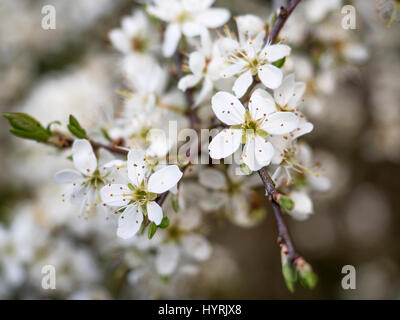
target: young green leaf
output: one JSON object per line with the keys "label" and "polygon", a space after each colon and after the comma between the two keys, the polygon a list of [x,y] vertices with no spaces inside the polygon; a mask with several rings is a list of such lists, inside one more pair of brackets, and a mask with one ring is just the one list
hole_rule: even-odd
{"label": "young green leaf", "polygon": [[159,228],[163,228],[164,229],[168,227],[170,223],[169,219],[166,215],[165,218],[164,216],[159,226]]}
{"label": "young green leaf", "polygon": [[152,238],[156,232],[157,230],[157,225],[153,222],[152,222],[149,227],[148,232],[148,239],[152,239]]}
{"label": "young green leaf", "polygon": [[76,118],[72,115],[70,115],[69,118],[69,123],[67,126],[69,130],[72,134],[78,138],[83,139],[87,137],[86,131],[84,130]]}
{"label": "young green leaf", "polygon": [[286,59],[286,57],[283,57],[283,58],[272,63],[275,66],[279,68],[282,68],[285,63]]}
{"label": "young green leaf", "polygon": [[11,128],[10,132],[14,135],[22,138],[35,140],[41,142],[47,142],[50,137],[51,137],[51,133],[46,130],[37,120],[27,114],[23,113],[4,113],[3,115],[9,122],[12,128]]}

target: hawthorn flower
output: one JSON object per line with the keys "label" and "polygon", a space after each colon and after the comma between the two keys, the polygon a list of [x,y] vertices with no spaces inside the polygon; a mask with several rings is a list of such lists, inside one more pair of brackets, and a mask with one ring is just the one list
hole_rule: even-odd
{"label": "hawthorn flower", "polygon": [[109,169],[98,161],[91,145],[87,139],[78,139],[74,141],[72,148],[72,157],[74,165],[77,170],[67,169],[62,170],[57,173],[54,178],[55,183],[60,184],[72,184],[73,187],[69,195],[71,202],[75,204],[81,204],[81,210],[88,213],[100,203],[99,190],[108,180],[109,174]]}
{"label": "hawthorn flower", "polygon": [[183,32],[184,36],[191,37],[200,35],[208,28],[216,28],[221,26],[228,21],[230,14],[228,10],[221,8],[209,8],[215,0],[155,0],[154,5],[148,6],[148,12],[151,14],[168,23],[165,33],[164,43],[162,49],[164,56],[169,57],[175,52]]}
{"label": "hawthorn flower", "polygon": [[330,188],[331,184],[330,180],[322,174],[320,167],[316,164],[310,147],[304,143],[298,143],[286,149],[282,153],[283,156],[280,159],[279,166],[276,168],[271,177],[275,183],[276,187],[279,187],[283,185],[288,186],[305,187],[323,192],[328,190]]}
{"label": "hawthorn flower", "polygon": [[115,48],[124,54],[137,53],[141,54],[145,53],[150,49],[155,48],[158,40],[157,33],[153,29],[146,15],[142,10],[138,10],[130,16],[123,17],[121,23],[121,28],[111,30],[109,34],[109,39]]}
{"label": "hawthorn flower", "polygon": [[209,150],[211,158],[216,159],[222,159],[234,153],[242,143],[245,144],[241,159],[248,166],[250,170],[255,171],[269,164],[274,154],[274,148],[269,139],[270,135],[283,135],[289,133],[297,127],[298,121],[297,117],[291,112],[283,112],[277,111],[274,99],[267,91],[260,89],[255,90],[250,99],[247,111],[237,98],[231,94],[226,92],[218,92],[212,99],[212,108],[217,118],[227,125],[232,126],[228,129],[225,129],[213,138],[209,146]]}
{"label": "hawthorn flower", "polygon": [[274,91],[274,98],[279,110],[284,111],[295,111],[300,103],[305,92],[306,88],[306,84],[303,82],[295,82],[295,74],[290,74],[284,78],[281,85],[276,89]]}
{"label": "hawthorn flower", "polygon": [[117,235],[122,238],[127,239],[132,237],[138,232],[143,221],[143,215],[147,215],[148,220],[154,222],[157,226],[161,223],[163,216],[162,208],[154,201],[158,196],[174,187],[182,177],[182,173],[176,165],[166,166],[159,170],[148,176],[144,151],[138,150],[131,150],[128,155],[127,165],[128,167],[128,176],[130,183],[126,184],[108,184],[101,189],[101,199],[107,206],[118,207],[117,212],[121,212],[119,217]]}
{"label": "hawthorn flower", "polygon": [[181,78],[178,84],[178,88],[183,91],[184,91],[195,86],[202,81],[202,87],[200,92],[196,98],[195,106],[197,106],[203,102],[211,93],[214,87],[214,82],[220,78],[221,70],[224,64],[224,60],[216,43],[213,45],[209,38],[208,31],[204,37],[206,39],[199,50],[191,53],[189,57],[189,68],[192,73]]}
{"label": "hawthorn flower", "polygon": [[[222,78],[229,78],[237,74],[238,76],[232,89],[238,98],[242,97],[253,82],[256,75],[266,87],[272,89],[278,88],[281,84],[283,76],[281,69],[272,64],[284,58],[290,54],[291,50],[289,46],[282,44],[272,44],[269,42],[264,46],[265,31],[261,31],[256,35],[250,38],[245,35],[239,35],[239,41],[231,38],[223,38],[219,40],[219,47],[229,66],[222,71]],[[239,34],[242,32],[239,29]]]}

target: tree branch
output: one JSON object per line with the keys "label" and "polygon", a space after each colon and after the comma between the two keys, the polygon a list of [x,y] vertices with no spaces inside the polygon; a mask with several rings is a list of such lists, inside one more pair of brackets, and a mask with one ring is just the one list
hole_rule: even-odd
{"label": "tree branch", "polygon": [[[293,264],[300,257],[297,253],[289,232],[288,228],[284,219],[281,207],[278,201],[278,193],[273,182],[266,169],[263,168],[258,171],[264,185],[266,191],[269,196],[268,198],[271,204],[277,224],[279,233],[278,242],[281,247],[286,245],[289,262]],[[280,12],[267,39],[271,44],[275,43],[281,30],[289,17],[301,0],[291,0],[288,5],[287,8],[283,7],[280,8]],[[257,84],[255,80],[252,85],[248,90],[241,100],[242,103],[248,102],[252,91]]]}
{"label": "tree branch", "polygon": [[275,43],[281,30],[289,17],[301,0],[291,0],[286,8],[282,6],[280,9],[280,12],[269,35],[269,39],[271,43]]}

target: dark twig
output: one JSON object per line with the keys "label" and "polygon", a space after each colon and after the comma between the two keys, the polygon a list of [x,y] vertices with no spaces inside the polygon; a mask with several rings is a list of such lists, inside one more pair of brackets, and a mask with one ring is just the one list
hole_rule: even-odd
{"label": "dark twig", "polygon": [[[285,245],[287,248],[288,259],[293,264],[299,256],[296,251],[287,226],[285,222],[280,204],[278,202],[278,193],[272,180],[265,168],[258,171],[268,195],[268,198],[271,204],[277,224],[279,233],[278,242],[280,246]],[[302,0],[291,0],[286,8],[281,6],[280,12],[267,39],[271,44],[275,43],[282,28],[290,15],[299,3]],[[252,91],[258,82],[254,81],[252,85],[248,90],[241,100],[242,103],[248,102]]]}
{"label": "dark twig", "polygon": [[282,28],[286,22],[288,18],[294,10],[301,0],[291,0],[286,8],[282,6],[280,9],[280,12],[269,35],[269,39],[271,43],[277,42],[276,41],[278,36]]}

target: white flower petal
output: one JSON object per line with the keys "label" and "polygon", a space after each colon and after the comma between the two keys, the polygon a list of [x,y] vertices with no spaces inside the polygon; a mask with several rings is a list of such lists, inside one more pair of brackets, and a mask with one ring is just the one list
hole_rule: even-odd
{"label": "white flower petal", "polygon": [[103,165],[104,168],[121,167],[126,165],[126,161],[120,160],[113,160],[109,162],[108,162]]}
{"label": "white flower petal", "polygon": [[237,17],[235,21],[238,29],[239,36],[241,43],[245,43],[246,39],[247,38],[251,38],[250,39],[254,37],[261,32],[262,32],[265,26],[265,23],[257,16],[249,14],[245,14],[247,15],[242,15]]}
{"label": "white flower petal", "polygon": [[60,171],[55,174],[54,178],[54,182],[57,184],[78,184],[82,182],[83,180],[82,174],[75,170],[66,169]]}
{"label": "white flower petal", "polygon": [[246,142],[242,155],[243,162],[248,166],[250,170],[255,171],[260,169],[269,164],[274,154],[274,149],[271,143],[257,135],[251,138]]}
{"label": "white flower petal", "polygon": [[201,79],[201,76],[197,76],[193,74],[189,74],[181,78],[178,83],[178,89],[182,91],[186,91],[189,88],[191,88],[197,85]]}
{"label": "white flower petal", "polygon": [[143,216],[142,211],[140,207],[135,205],[129,205],[120,215],[118,222],[117,236],[123,239],[128,239],[134,236],[139,230],[143,221]]}
{"label": "white flower petal", "polygon": [[149,220],[153,222],[157,225],[159,225],[161,222],[163,218],[163,211],[161,207],[154,201],[151,201],[147,203],[147,212]]}
{"label": "white flower petal", "polygon": [[118,50],[125,54],[129,53],[131,49],[131,44],[129,40],[123,31],[119,29],[113,29],[109,34],[109,38],[113,46]]}
{"label": "white flower petal", "polygon": [[183,174],[176,165],[171,165],[163,168],[157,171],[151,175],[148,181],[148,191],[159,194],[163,193],[168,190],[175,186],[181,178]]}
{"label": "white flower petal", "polygon": [[259,88],[252,93],[249,103],[249,109],[252,119],[257,120],[264,117],[273,112],[277,111],[274,99],[267,91]]}
{"label": "white flower petal", "polygon": [[261,127],[270,134],[285,134],[295,130],[299,122],[299,121],[295,114],[288,112],[275,112],[269,116],[265,122],[263,123]]}
{"label": "white flower petal", "polygon": [[279,60],[289,55],[291,51],[291,49],[289,46],[280,44],[268,45],[268,44],[264,47],[262,55],[270,62],[274,62]]}
{"label": "white flower petal", "polygon": [[219,92],[213,96],[212,101],[212,108],[218,119],[224,123],[228,125],[234,125],[243,123],[244,119],[245,109],[240,101],[233,95],[227,92]]}
{"label": "white flower petal", "polygon": [[206,63],[206,59],[205,55],[201,52],[200,51],[196,51],[196,52],[191,53],[189,57],[189,67],[192,72],[196,75],[200,75],[202,74]]}
{"label": "white flower petal", "polygon": [[277,88],[281,85],[282,81],[282,77],[283,77],[281,69],[278,68],[270,64],[266,64],[258,68],[258,75],[263,84],[268,88],[272,89],[276,89]]}
{"label": "white flower petal", "polygon": [[155,263],[157,271],[160,275],[165,276],[171,275],[175,270],[178,264],[179,258],[179,249],[176,245],[172,243],[167,243],[169,244],[165,244],[160,247],[159,252],[156,258]]}
{"label": "white flower petal", "polygon": [[309,122],[301,122],[297,128],[291,133],[291,137],[293,140],[312,131],[313,129],[313,124]]}
{"label": "white flower petal", "polygon": [[226,157],[234,153],[238,149],[241,144],[242,132],[240,129],[225,129],[219,133],[214,137],[209,146],[209,153],[211,158],[216,159],[221,159]]}
{"label": "white flower petal", "polygon": [[230,13],[227,9],[219,8],[212,8],[203,11],[197,16],[196,21],[202,25],[208,28],[212,28],[212,29],[220,27],[228,21],[230,17]]}
{"label": "white flower petal", "polygon": [[210,96],[213,90],[213,81],[212,81],[207,78],[205,78],[201,89],[195,100],[195,107],[196,107],[202,103],[206,98]]}
{"label": "white flower petal", "polygon": [[274,155],[275,151],[273,146],[270,142],[259,136],[255,136],[255,153],[257,162],[264,167],[270,164],[271,160]]}
{"label": "white flower petal", "polygon": [[226,179],[224,175],[221,171],[215,169],[207,168],[202,170],[198,173],[198,175],[200,184],[201,184],[206,187],[214,190],[218,190],[223,188],[226,187]]}
{"label": "white flower petal", "polygon": [[295,109],[299,104],[305,92],[306,88],[306,84],[302,82],[296,82],[293,94],[292,95],[292,96],[288,102],[287,105],[289,109]]}
{"label": "white flower petal", "polygon": [[175,23],[171,24],[168,24],[164,35],[163,50],[163,54],[165,57],[169,57],[173,55],[178,45],[179,41],[181,37],[181,30],[179,25]]}
{"label": "white flower petal", "polygon": [[132,149],[128,152],[127,161],[128,173],[128,177],[132,182],[135,186],[140,186],[141,183],[145,176],[146,171],[145,156],[145,152],[142,150],[136,149]]}
{"label": "white flower petal", "polygon": [[130,200],[127,195],[131,193],[133,193],[132,192],[127,185],[123,184],[110,184],[103,186],[101,190],[100,189],[100,194],[102,202],[110,206],[119,207],[120,207],[124,206],[128,204]]}
{"label": "white flower petal", "polygon": [[72,189],[72,191],[70,195],[70,202],[73,204],[78,205],[82,205],[82,203],[85,199],[90,188],[86,186],[82,185],[78,185]]}
{"label": "white flower petal", "polygon": [[306,192],[290,192],[289,196],[293,202],[294,205],[292,210],[288,212],[293,217],[298,220],[304,220],[308,218],[313,212],[313,205],[312,201]]}
{"label": "white flower petal", "polygon": [[239,42],[233,39],[226,37],[219,39],[216,43],[219,50],[221,54],[225,56],[230,54],[235,51],[235,50],[240,48],[240,46]]}
{"label": "white flower petal", "polygon": [[73,161],[76,168],[81,172],[86,175],[92,175],[95,171],[97,167],[97,160],[91,145],[88,140],[84,139],[78,139],[73,142],[72,151]]}
{"label": "white flower petal", "polygon": [[274,97],[279,106],[283,107],[287,105],[289,101],[293,96],[295,87],[295,78],[294,74],[290,74],[284,78],[281,85],[275,90],[274,91]]}
{"label": "white flower petal", "polygon": [[209,242],[204,237],[197,234],[191,234],[184,236],[182,240],[183,248],[186,254],[193,257],[194,258],[199,261],[204,261],[208,259],[211,255],[212,251],[212,248]]}
{"label": "white flower petal", "polygon": [[233,64],[229,66],[222,70],[221,75],[221,77],[225,78],[229,78],[233,76],[234,75],[238,74],[245,70],[246,65],[244,62],[240,61],[238,62]]}
{"label": "white flower petal", "polygon": [[298,124],[298,120],[297,116],[290,112],[277,112],[270,115],[267,119],[262,125],[262,129],[266,131],[270,134],[282,135],[288,133],[292,131],[296,128]]}
{"label": "white flower petal", "polygon": [[201,24],[193,22],[185,22],[182,26],[182,32],[185,36],[190,37],[192,37],[200,35],[201,35],[203,31],[204,33],[205,27]]}
{"label": "white flower petal", "polygon": [[330,179],[324,176],[318,175],[320,176],[316,176],[312,174],[306,174],[307,180],[312,188],[319,191],[324,192],[328,191],[331,187],[331,183]]}
{"label": "white flower petal", "polygon": [[253,82],[253,78],[252,74],[250,70],[247,71],[238,77],[238,79],[236,80],[232,89],[235,94],[238,98],[241,98],[247,91],[250,86]]}

